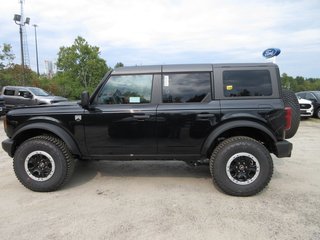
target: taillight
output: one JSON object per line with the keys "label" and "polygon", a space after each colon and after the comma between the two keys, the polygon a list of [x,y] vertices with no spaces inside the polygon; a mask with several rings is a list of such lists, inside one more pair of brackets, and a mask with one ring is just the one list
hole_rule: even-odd
{"label": "taillight", "polygon": [[285,126],[285,130],[289,130],[291,128],[292,114],[292,108],[290,107],[285,107],[285,119],[286,123]]}

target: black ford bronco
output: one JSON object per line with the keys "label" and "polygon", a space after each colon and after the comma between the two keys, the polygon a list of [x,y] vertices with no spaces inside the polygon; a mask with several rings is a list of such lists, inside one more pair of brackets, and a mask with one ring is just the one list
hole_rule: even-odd
{"label": "black ford bronco", "polygon": [[273,163],[271,153],[279,158],[291,156],[292,144],[286,140],[295,134],[299,125],[299,104],[294,94],[281,89],[279,69],[277,65],[269,63],[259,64],[207,64],[140,66],[118,68],[108,73],[97,87],[91,98],[86,91],[81,96],[81,102],[42,106],[26,107],[10,111],[4,119],[4,126],[8,139],[2,142],[2,147],[13,159],[14,170],[17,177],[24,186],[34,191],[54,191],[66,183],[73,173],[76,159],[83,160],[181,160],[193,165],[208,164],[214,183],[225,193],[237,196],[249,196],[260,192],[269,182],[273,173]]}

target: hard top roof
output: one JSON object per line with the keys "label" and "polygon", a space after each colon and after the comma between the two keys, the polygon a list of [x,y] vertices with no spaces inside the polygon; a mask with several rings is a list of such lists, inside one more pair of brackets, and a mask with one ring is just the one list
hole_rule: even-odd
{"label": "hard top roof", "polygon": [[113,75],[124,74],[132,74],[153,73],[160,73],[164,72],[168,73],[173,72],[205,72],[212,71],[214,67],[215,68],[220,68],[243,67],[277,67],[277,65],[272,63],[227,63],[223,64],[184,64],[162,65],[154,65],[138,66],[134,66],[122,67],[114,69],[112,73]]}

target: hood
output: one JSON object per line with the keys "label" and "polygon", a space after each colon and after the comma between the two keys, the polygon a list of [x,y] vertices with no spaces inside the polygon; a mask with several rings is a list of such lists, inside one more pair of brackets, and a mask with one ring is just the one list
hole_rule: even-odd
{"label": "hood", "polygon": [[11,115],[24,115],[28,116],[32,115],[33,116],[50,115],[55,114],[53,115],[60,114],[77,114],[81,113],[85,111],[78,103],[73,101],[73,102],[66,101],[58,104],[40,105],[36,105],[20,107],[11,110],[8,114]]}
{"label": "hood", "polygon": [[68,99],[60,96],[37,96],[36,99],[37,97],[38,101],[42,101],[48,103],[54,103],[68,101]]}
{"label": "hood", "polygon": [[299,105],[300,104],[312,104],[312,102],[311,101],[306,99],[298,98]]}

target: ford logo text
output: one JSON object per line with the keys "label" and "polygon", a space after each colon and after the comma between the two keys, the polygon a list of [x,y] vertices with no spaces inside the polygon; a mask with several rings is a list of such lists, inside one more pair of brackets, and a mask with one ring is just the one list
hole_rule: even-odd
{"label": "ford logo text", "polygon": [[277,48],[268,48],[270,49],[266,49],[262,54],[265,58],[271,58],[277,56],[281,53],[281,50]]}

